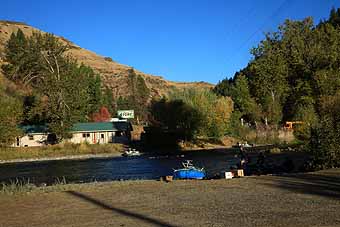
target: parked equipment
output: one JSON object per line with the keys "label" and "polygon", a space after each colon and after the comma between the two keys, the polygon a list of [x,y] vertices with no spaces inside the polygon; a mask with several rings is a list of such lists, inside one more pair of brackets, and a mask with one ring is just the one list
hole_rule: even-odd
{"label": "parked equipment", "polygon": [[303,122],[301,121],[286,121],[285,126],[284,124],[284,129],[289,130],[293,130],[294,129],[294,125],[299,124],[303,124]]}

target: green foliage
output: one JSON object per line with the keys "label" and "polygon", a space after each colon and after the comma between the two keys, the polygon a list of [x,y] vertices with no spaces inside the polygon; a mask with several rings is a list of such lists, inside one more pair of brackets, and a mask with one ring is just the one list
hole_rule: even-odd
{"label": "green foliage", "polygon": [[87,102],[83,104],[86,105],[86,109],[84,110],[84,114],[85,116],[89,116],[94,113],[98,111],[100,109],[102,100],[103,100],[103,97],[101,89],[101,82],[100,75],[94,73],[94,71],[89,67],[82,64],[79,68],[79,72],[76,72],[80,75],[76,76],[83,80],[80,82],[86,92],[82,96],[86,101]]}
{"label": "green foliage", "polygon": [[5,76],[9,79],[18,84],[22,84],[32,89],[31,94],[23,98],[24,102],[24,124],[47,124],[51,132],[55,133],[60,141],[69,136],[67,132],[72,125],[76,122],[87,121],[92,114],[98,111],[101,106],[103,101],[100,76],[94,73],[92,69],[84,65],[79,66],[75,60],[65,54],[69,47],[61,43],[54,35],[50,34],[33,33],[31,37],[26,38],[20,29],[18,32],[12,34],[5,48],[5,60],[7,63],[2,68]]}
{"label": "green foliage", "polygon": [[321,110],[320,122],[317,127],[312,127],[311,139],[309,145],[310,150],[314,156],[314,162],[315,168],[325,168],[340,167],[340,108],[340,92],[334,96],[323,97],[321,103],[322,103]]}
{"label": "green foliage", "polygon": [[295,137],[299,140],[303,141],[307,141],[310,139],[311,135],[311,131],[318,123],[318,116],[315,110],[313,105],[307,105],[305,106],[298,106],[297,110],[296,111],[295,119],[300,120],[303,122],[302,124],[295,126],[294,133]]}
{"label": "green foliage", "polygon": [[19,29],[16,33],[12,33],[5,47],[4,53],[6,62],[10,63],[2,65],[3,73],[9,78],[13,80],[18,81],[26,77],[25,76],[30,74],[30,68],[35,68],[35,63],[31,63],[30,60],[31,56],[27,56],[27,52],[29,51],[29,45],[27,40],[23,32]]}
{"label": "green foliage", "polygon": [[201,126],[203,117],[201,113],[197,111],[190,105],[179,99],[172,100],[168,100],[164,98],[158,101],[152,100],[150,107],[150,111],[152,114],[152,119],[150,119],[153,125],[167,130],[172,132],[176,132],[183,133],[184,138],[182,139],[191,140],[197,133]]}
{"label": "green foliage", "polygon": [[1,105],[0,112],[0,147],[3,146],[9,145],[13,143],[14,143],[16,137],[20,135],[21,133],[17,126],[21,119],[22,111],[22,103],[18,99],[1,94],[1,87],[0,90],[0,107]]}
{"label": "green foliage", "polygon": [[[307,18],[301,21],[296,21],[286,20],[284,24],[280,26],[277,31],[267,34],[265,39],[256,47],[251,52],[254,57],[247,67],[235,74],[234,78],[226,79],[221,82],[215,87],[214,91],[218,94],[231,97],[235,103],[235,110],[241,111],[241,116],[247,120],[263,118],[261,120],[275,126],[287,120],[305,120],[302,113],[303,112],[318,114],[319,97],[326,95],[334,95],[340,88],[340,77],[339,73],[340,59],[340,32],[338,24],[340,9],[337,10],[333,9],[329,20],[323,22],[315,27],[312,18]],[[256,113],[255,116],[246,117],[247,112]]]}
{"label": "green foliage", "polygon": [[249,65],[252,75],[250,79],[253,94],[257,101],[262,107],[264,117],[270,124],[277,124],[281,121],[282,115],[282,105],[285,101],[287,95],[288,85],[287,79],[288,75],[288,67],[278,45],[278,38],[276,33],[267,36],[266,40],[262,41],[260,45],[252,50],[253,55],[255,56],[255,60]]}
{"label": "green foliage", "polygon": [[[234,82],[233,78],[226,78],[221,81],[213,88],[213,92],[218,95],[225,96],[233,97],[233,92]],[[238,74],[235,74],[235,78],[236,76]]]}
{"label": "green foliage", "polygon": [[130,95],[129,96],[125,98],[121,97],[118,98],[116,105],[118,110],[130,109],[134,110],[137,123],[139,123],[139,121],[146,121],[148,117],[148,102],[150,95],[150,90],[146,85],[145,81],[143,77],[135,73],[134,69],[130,68],[128,72],[128,86],[130,90],[129,91]]}
{"label": "green foliage", "polygon": [[114,103],[112,91],[109,89],[111,88],[105,87],[104,91],[102,95],[102,106],[103,106],[107,107],[108,111],[112,114],[115,113]]}
{"label": "green foliage", "polygon": [[23,180],[15,179],[17,180],[12,180],[8,183],[6,183],[2,182],[0,185],[0,194],[21,194],[29,192],[35,189],[37,187],[28,180],[22,179]]}
{"label": "green foliage", "polygon": [[[340,89],[340,10],[332,8],[329,19],[320,23],[315,27],[312,18],[307,18],[301,21],[286,20],[284,24],[280,26],[277,31],[267,34],[265,39],[261,41],[259,45],[252,49],[253,58],[246,68],[235,74],[234,78],[226,79],[219,83],[214,90],[217,94],[231,97],[235,103],[235,111],[232,115],[232,134],[242,134],[242,126],[238,123],[241,117],[249,121],[245,114],[257,112],[256,116],[260,116],[261,120],[275,127],[285,121],[302,121],[303,123],[297,126],[294,133],[297,138],[308,143],[315,156],[316,164],[322,167],[339,166],[339,139],[339,110],[338,93]],[[254,116],[249,118],[259,119]],[[255,99],[255,105],[251,101]]]}
{"label": "green foliage", "polygon": [[340,25],[340,8],[337,9],[337,10],[334,8],[332,8],[330,14],[329,21],[328,21],[331,25],[335,27],[339,27]]}
{"label": "green foliage", "polygon": [[208,90],[200,90],[188,89],[181,91],[175,91],[169,94],[169,100],[165,99],[158,101],[153,101],[151,108],[152,119],[150,120],[153,125],[164,127],[171,130],[177,130],[185,132],[186,139],[190,140],[198,136],[218,138],[224,135],[227,131],[231,113],[233,108],[233,104],[230,98],[220,97]]}
{"label": "green foliage", "polygon": [[243,74],[239,74],[236,78],[235,81],[235,85],[232,90],[232,96],[231,96],[235,104],[235,109],[239,110],[242,118],[249,122],[253,122],[253,123],[259,120],[260,118],[261,112],[260,108],[255,101],[255,100],[251,95],[250,93],[248,80]]}

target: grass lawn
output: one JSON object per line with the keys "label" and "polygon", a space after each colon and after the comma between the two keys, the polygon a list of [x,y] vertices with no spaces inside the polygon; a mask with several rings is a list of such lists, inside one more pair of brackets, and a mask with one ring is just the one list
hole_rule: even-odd
{"label": "grass lawn", "polygon": [[65,143],[65,144],[37,147],[32,147],[10,148],[0,148],[0,161],[16,160],[23,159],[31,159],[48,158],[69,156],[82,155],[108,154],[120,154],[123,150],[123,146],[120,144],[96,144],[92,145],[86,144],[77,144]]}
{"label": "grass lawn", "polygon": [[0,226],[114,226],[295,226],[340,226],[340,169],[332,169],[327,171],[281,176],[265,176],[249,177],[227,180],[185,181],[176,181],[169,183],[154,181],[136,181],[114,182],[56,186],[43,188],[37,188],[28,193],[18,193],[12,194],[0,193]]}

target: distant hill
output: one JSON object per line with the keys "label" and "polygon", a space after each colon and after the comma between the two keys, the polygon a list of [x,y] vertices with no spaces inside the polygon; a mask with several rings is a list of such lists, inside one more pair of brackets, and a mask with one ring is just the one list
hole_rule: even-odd
{"label": "distant hill", "polygon": [[[83,48],[64,38],[65,37],[56,36],[64,43],[69,45],[70,49],[66,53],[77,59],[79,63],[82,63],[91,67],[100,74],[104,85],[108,87],[112,90],[114,97],[122,96],[124,97],[129,95],[128,75],[128,71],[132,67],[121,64],[113,60],[109,57],[101,56],[93,52]],[[144,78],[146,85],[150,90],[150,97],[158,97],[166,94],[170,90],[177,87],[178,89],[191,87],[204,88],[212,88],[214,85],[204,82],[175,82],[166,80],[162,77],[148,74],[135,70],[136,73]],[[31,36],[33,32],[45,32],[21,22],[5,21],[0,21],[0,65],[3,64],[3,53],[4,47],[12,32],[17,32],[18,28],[22,30],[26,36]]]}

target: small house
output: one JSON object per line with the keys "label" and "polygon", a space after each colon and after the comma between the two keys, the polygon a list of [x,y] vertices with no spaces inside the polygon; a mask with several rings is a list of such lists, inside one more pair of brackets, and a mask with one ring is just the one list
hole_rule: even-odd
{"label": "small house", "polygon": [[123,122],[100,122],[80,123],[74,124],[71,130],[72,138],[67,141],[74,143],[81,143],[85,142],[91,144],[117,143],[127,143],[130,141],[131,137],[132,126],[130,122],[125,121]]}
{"label": "small house", "polygon": [[[106,144],[104,143],[129,143],[131,139],[131,132],[133,129],[131,123],[126,121],[120,121],[116,122],[98,122],[78,123],[74,124],[70,131],[71,135],[71,138],[65,140],[65,141],[73,143]],[[26,126],[20,126],[20,128],[23,132],[23,136],[16,138],[16,142],[11,146],[16,147],[28,147],[41,146],[49,144],[54,144],[56,140],[54,134],[50,133],[46,125],[28,125]]]}
{"label": "small house", "polygon": [[48,139],[48,130],[46,126],[44,125],[27,125],[25,126],[19,126],[19,127],[22,131],[24,135],[21,137],[17,137],[15,143],[12,145],[15,147],[32,147],[41,146],[45,144]]}

